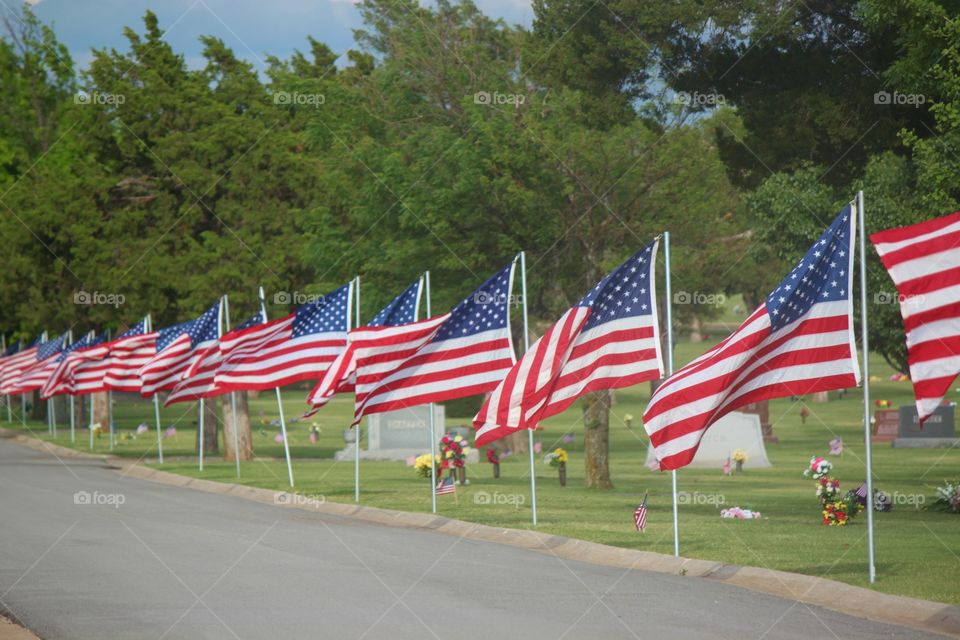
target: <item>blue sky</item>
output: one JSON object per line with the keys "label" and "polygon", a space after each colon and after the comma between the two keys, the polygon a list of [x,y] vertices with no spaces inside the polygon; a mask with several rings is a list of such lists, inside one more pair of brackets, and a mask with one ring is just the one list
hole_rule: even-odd
{"label": "blue sky", "polygon": [[[47,23],[52,22],[59,38],[70,50],[78,67],[86,67],[90,60],[92,48],[126,48],[126,41],[122,34],[123,28],[129,26],[142,33],[142,16],[148,8],[158,15],[161,27],[167,31],[167,39],[176,51],[185,56],[191,67],[201,66],[201,49],[197,36],[207,34],[219,37],[239,55],[251,61],[260,70],[266,53],[286,58],[296,49],[307,50],[306,38],[309,34],[340,53],[353,46],[352,30],[362,25],[352,0],[30,0],[37,15]],[[532,20],[530,0],[474,0],[486,14],[529,27]]]}

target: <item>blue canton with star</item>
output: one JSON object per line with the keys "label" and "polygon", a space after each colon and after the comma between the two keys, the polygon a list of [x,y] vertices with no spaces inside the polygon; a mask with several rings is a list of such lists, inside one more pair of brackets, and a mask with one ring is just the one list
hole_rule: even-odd
{"label": "blue canton with star", "polygon": [[391,327],[412,323],[416,318],[416,309],[421,283],[419,279],[403,292],[393,299],[386,307],[382,309],[368,325],[372,327],[386,326]]}
{"label": "blue canton with star", "polygon": [[118,335],[118,339],[141,335],[146,334],[146,319],[144,319],[132,326],[126,331],[119,336]]}
{"label": "blue canton with star", "polygon": [[852,264],[851,245],[851,208],[849,204],[837,217],[830,226],[790,273],[766,299],[765,303],[773,331],[780,329],[806,314],[815,303],[848,300],[851,293],[848,286]]}
{"label": "blue canton with star", "polygon": [[219,310],[221,302],[219,299],[215,304],[198,318],[160,330],[156,347],[158,353],[166,348],[181,335],[186,334],[190,337],[192,348],[203,342],[218,339],[218,328]]}
{"label": "blue canton with star", "polygon": [[238,325],[234,327],[232,331],[240,331],[263,323],[262,314],[258,312],[252,316]]}
{"label": "blue canton with star", "polygon": [[50,340],[39,345],[36,356],[37,360],[40,361],[45,360],[61,352],[67,337],[66,332],[64,334],[52,340]]}
{"label": "blue canton with star", "polygon": [[61,352],[57,359],[58,362],[63,361],[70,353],[79,349],[83,349],[97,345],[105,341],[105,337],[102,333],[100,336],[92,336],[89,334],[65,347]]}
{"label": "blue canton with star", "polygon": [[604,323],[629,317],[649,315],[653,312],[650,289],[653,270],[653,250],[656,240],[640,250],[602,280],[578,302],[576,306],[586,306],[592,309],[591,314],[584,326],[584,331]]}
{"label": "blue canton with star", "polygon": [[332,332],[346,332],[348,327],[347,322],[347,313],[351,292],[350,284],[341,287],[334,291],[323,296],[317,301],[301,306],[295,313],[291,337],[293,339],[312,334]]}
{"label": "blue canton with star", "polygon": [[512,263],[495,274],[453,309],[450,316],[441,326],[433,340],[435,342],[448,339],[468,337],[489,330],[506,328],[508,324],[510,277]]}

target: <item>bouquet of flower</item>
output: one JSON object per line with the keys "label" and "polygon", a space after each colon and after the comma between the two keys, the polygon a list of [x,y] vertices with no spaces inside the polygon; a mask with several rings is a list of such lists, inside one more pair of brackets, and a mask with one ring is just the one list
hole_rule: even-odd
{"label": "bouquet of flower", "polygon": [[743,463],[747,462],[748,458],[748,455],[745,450],[738,448],[732,452],[731,457],[734,462]]}
{"label": "bouquet of flower", "polygon": [[440,446],[440,453],[445,462],[444,468],[449,468],[451,465],[456,468],[461,468],[465,466],[467,454],[469,453],[469,448],[464,438],[460,435],[452,436],[448,434],[441,439]]}
{"label": "bouquet of flower", "polygon": [[831,476],[821,476],[817,485],[816,495],[824,505],[835,501],[839,492],[840,482]]}
{"label": "bouquet of flower", "polygon": [[720,513],[721,517],[727,519],[758,519],[762,517],[760,512],[742,508],[738,506],[733,508],[722,509]]}
{"label": "bouquet of flower", "polygon": [[819,479],[830,474],[833,466],[831,462],[819,456],[813,456],[810,460],[809,466],[803,473],[804,477],[811,477],[814,479]]}
{"label": "bouquet of flower", "polygon": [[499,454],[496,449],[491,448],[486,449],[486,456],[488,463],[493,464],[500,464],[500,458]]}
{"label": "bouquet of flower", "polygon": [[420,477],[430,478],[435,472],[438,477],[439,475],[440,456],[436,456],[433,461],[436,468],[434,469],[431,468],[431,454],[427,453],[417,457],[415,461],[414,468]]}
{"label": "bouquet of flower", "polygon": [[827,526],[844,526],[854,517],[862,511],[864,507],[859,503],[857,495],[854,491],[848,491],[840,500],[825,503],[822,511],[823,519],[823,524]]}
{"label": "bouquet of flower", "polygon": [[936,498],[933,504],[934,508],[949,511],[955,513],[960,513],[960,480],[956,480],[952,482],[945,482],[945,486],[936,488]]}
{"label": "bouquet of flower", "polygon": [[556,448],[553,452],[546,454],[543,461],[553,467],[559,467],[567,462],[569,458],[567,452],[562,448]]}

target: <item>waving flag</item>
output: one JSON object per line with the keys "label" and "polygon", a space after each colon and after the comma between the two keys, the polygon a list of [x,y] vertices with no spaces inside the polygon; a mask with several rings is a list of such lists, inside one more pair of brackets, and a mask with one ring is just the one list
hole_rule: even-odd
{"label": "waving flag", "polygon": [[856,358],[852,321],[852,261],[855,221],[848,205],[783,281],[732,335],[667,379],[654,393],[643,416],[644,425],[654,447],[661,470],[676,469],[691,463],[705,430],[724,415],[741,406],[766,399],[853,387],[859,383],[860,373]]}
{"label": "waving flag", "polygon": [[[352,330],[347,336],[347,346],[330,366],[320,381],[311,392],[307,401],[313,407],[304,417],[312,415],[336,394],[355,390],[356,351],[351,342]],[[423,281],[422,276],[382,309],[367,326],[372,327],[388,327],[399,326],[416,322],[418,313]]]}
{"label": "waving flag", "polygon": [[171,392],[168,398],[165,402],[165,406],[179,402],[185,402],[220,395],[226,392],[217,385],[215,381],[216,374],[223,361],[222,340],[231,341],[239,333],[249,328],[263,323],[262,316],[259,312],[252,317],[242,323],[205,349],[196,352],[183,378]]}
{"label": "waving flag", "polygon": [[305,380],[321,378],[327,369],[345,347],[352,305],[353,287],[352,282],[322,297],[318,301],[304,305],[286,317],[240,331],[229,341],[222,344],[223,360],[215,376],[215,383],[223,392],[273,388]]}
{"label": "waving flag", "polygon": [[24,349],[18,351],[4,360],[2,374],[0,374],[0,393],[10,396],[13,383],[24,369],[36,363],[37,350],[41,341],[38,337]]}
{"label": "waving flag", "polygon": [[564,411],[582,395],[593,390],[620,388],[663,377],[663,370],[656,307],[654,270],[659,238],[639,251],[602,280],[548,330],[513,367],[488,398],[474,419],[474,426],[477,430],[475,446],[480,447],[520,429],[534,429],[540,421]]}
{"label": "waving flag", "polygon": [[645,494],[642,503],[634,510],[634,523],[637,530],[641,532],[645,530],[647,514],[647,501],[648,497],[646,493]]}
{"label": "waving flag", "polygon": [[108,355],[102,364],[81,365],[76,375],[80,389],[79,393],[87,393],[106,390],[133,392],[141,392],[142,382],[139,372],[141,368],[157,355],[156,345],[159,332],[148,331],[149,323],[148,319],[144,318],[108,344]]}
{"label": "waving flag", "polygon": [[159,331],[156,341],[156,353],[139,371],[141,382],[140,392],[143,397],[150,397],[158,391],[171,390],[179,383],[183,375],[193,362],[191,356],[197,351],[211,346],[218,338],[222,300],[218,300],[213,306],[197,318]]}
{"label": "waving flag", "polygon": [[75,375],[78,368],[85,364],[101,360],[105,357],[109,350],[104,344],[105,340],[105,335],[97,336],[92,332],[86,336],[65,348],[57,358],[57,366],[41,390],[41,398],[46,399],[56,395],[67,394],[76,395],[78,386]]}
{"label": "waving flag", "polygon": [[40,344],[35,351],[35,361],[22,369],[17,377],[11,381],[9,389],[5,392],[7,395],[27,393],[41,389],[58,365],[56,356],[62,352],[69,334],[65,333],[59,337]]}
{"label": "waving flag", "polygon": [[918,415],[922,424],[940,405],[960,371],[960,211],[947,216],[913,225],[872,234],[871,239],[898,290],[908,352],[908,359]]}
{"label": "waving flag", "polygon": [[384,412],[432,402],[438,402],[484,393],[493,389],[515,362],[509,329],[509,303],[515,263],[511,263],[493,276],[448,314],[399,327],[368,327],[357,330],[355,340],[357,355],[355,424],[359,423],[363,415]]}

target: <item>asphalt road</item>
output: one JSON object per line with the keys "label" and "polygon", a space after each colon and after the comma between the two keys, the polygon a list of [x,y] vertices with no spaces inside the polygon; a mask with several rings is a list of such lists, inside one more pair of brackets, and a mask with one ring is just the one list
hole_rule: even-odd
{"label": "asphalt road", "polygon": [[[125,478],[94,460],[62,460],[0,439],[0,610],[46,639],[231,638],[281,640],[300,638],[407,638],[424,639],[569,638],[906,638],[937,637],[701,579],[590,565],[503,545],[472,541],[423,530],[391,528],[354,520],[263,505],[249,501]],[[88,492],[91,504],[76,504],[76,492]]]}

